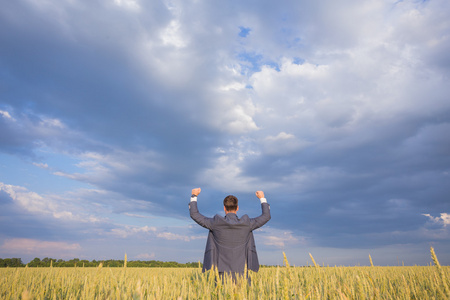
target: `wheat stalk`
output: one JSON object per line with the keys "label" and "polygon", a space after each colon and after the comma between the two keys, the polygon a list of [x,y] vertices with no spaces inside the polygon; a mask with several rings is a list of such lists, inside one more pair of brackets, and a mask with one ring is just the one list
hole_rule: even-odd
{"label": "wheat stalk", "polygon": [[443,284],[444,292],[445,295],[449,298],[450,298],[450,292],[449,288],[447,284],[447,279],[440,264],[436,255],[433,247],[430,247],[430,249],[431,257],[438,271],[439,275],[440,278]]}
{"label": "wheat stalk", "polygon": [[309,253],[309,255],[315,267],[317,268],[318,266],[315,261],[311,253]]}
{"label": "wheat stalk", "polygon": [[436,267],[439,269],[441,268],[441,266],[436,255],[433,247],[430,247],[430,249],[431,257]]}
{"label": "wheat stalk", "polygon": [[288,260],[286,256],[285,252],[283,252],[283,256],[284,260],[283,258],[284,264],[288,269],[290,266]]}

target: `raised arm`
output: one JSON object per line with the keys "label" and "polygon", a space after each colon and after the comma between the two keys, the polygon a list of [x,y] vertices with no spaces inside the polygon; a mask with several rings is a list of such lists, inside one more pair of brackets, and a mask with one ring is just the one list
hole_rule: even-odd
{"label": "raised arm", "polygon": [[199,213],[197,206],[197,196],[200,194],[201,190],[200,188],[194,188],[196,189],[192,189],[191,197],[189,205],[190,217],[197,223],[201,226],[207,228],[207,229],[211,229],[211,225],[213,219],[211,218],[206,217]]}
{"label": "raised arm", "polygon": [[271,218],[270,213],[270,208],[269,204],[268,204],[263,191],[257,191],[255,194],[259,199],[261,203],[262,210],[262,214],[258,217],[254,218],[251,219],[252,230],[256,229],[262,226],[268,222]]}

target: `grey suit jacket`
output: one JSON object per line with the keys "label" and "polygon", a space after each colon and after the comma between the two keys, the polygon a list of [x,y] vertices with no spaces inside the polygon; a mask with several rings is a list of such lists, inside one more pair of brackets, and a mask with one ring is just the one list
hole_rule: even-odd
{"label": "grey suit jacket", "polygon": [[217,267],[219,272],[244,272],[246,264],[248,269],[257,272],[259,269],[259,263],[253,233],[254,230],[262,226],[270,220],[270,207],[268,203],[262,203],[262,214],[257,218],[249,218],[246,214],[240,218],[234,213],[229,213],[224,217],[217,214],[212,218],[206,217],[199,213],[196,201],[191,201],[189,207],[191,218],[200,225],[210,230],[209,231],[204,257],[203,266],[203,272],[210,269],[214,266]]}

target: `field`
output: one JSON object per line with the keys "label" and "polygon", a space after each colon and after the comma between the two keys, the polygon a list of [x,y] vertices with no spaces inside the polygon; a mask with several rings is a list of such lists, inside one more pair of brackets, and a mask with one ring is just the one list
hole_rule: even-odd
{"label": "field", "polygon": [[240,279],[235,283],[227,277],[223,280],[217,280],[216,273],[211,271],[203,274],[199,268],[110,268],[103,267],[91,268],[0,268],[0,299],[422,299],[450,299],[449,282],[450,268],[438,265],[433,266],[369,267],[290,267],[287,259],[284,267],[263,268],[257,273],[250,273],[251,284],[247,284],[247,279]]}
{"label": "field", "polygon": [[[202,274],[200,269],[170,268],[58,268],[12,268],[0,270],[1,284],[0,299],[149,299],[449,299],[448,287],[449,281],[443,281],[436,267],[416,267],[337,267],[315,268],[285,267],[263,268],[256,274],[251,274],[251,286],[243,280],[235,284],[226,280],[223,284],[220,280],[216,283],[213,272]],[[442,267],[444,275],[449,278],[449,267]]]}

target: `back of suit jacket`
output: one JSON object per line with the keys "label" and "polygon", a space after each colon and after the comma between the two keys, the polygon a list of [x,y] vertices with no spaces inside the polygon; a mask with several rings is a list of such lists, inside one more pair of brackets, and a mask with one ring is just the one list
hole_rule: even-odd
{"label": "back of suit jacket", "polygon": [[203,271],[208,270],[215,266],[217,267],[219,272],[244,272],[246,264],[248,269],[257,272],[259,269],[259,263],[253,233],[254,230],[262,226],[270,220],[270,208],[268,203],[262,203],[262,214],[256,218],[249,218],[246,214],[240,218],[234,213],[229,213],[224,217],[216,214],[213,218],[206,217],[199,213],[197,206],[197,201],[192,201],[189,206],[191,218],[200,225],[210,230],[209,231],[205,252],[203,266]]}

